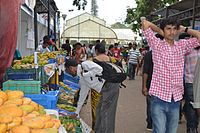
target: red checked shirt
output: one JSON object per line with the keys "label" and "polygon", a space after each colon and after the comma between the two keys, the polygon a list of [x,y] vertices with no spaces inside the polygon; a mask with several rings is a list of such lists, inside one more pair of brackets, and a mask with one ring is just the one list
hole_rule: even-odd
{"label": "red checked shirt", "polygon": [[179,41],[175,41],[173,46],[170,46],[165,40],[161,40],[155,37],[153,31],[149,28],[143,32],[152,50],[152,56],[154,65],[152,79],[149,94],[157,97],[164,101],[169,102],[173,99],[175,100],[173,101],[178,101],[182,99],[182,96],[184,92],[183,83],[184,58],[185,53],[189,52],[194,48],[198,46],[198,41],[196,38],[186,39],[188,40],[183,39]]}

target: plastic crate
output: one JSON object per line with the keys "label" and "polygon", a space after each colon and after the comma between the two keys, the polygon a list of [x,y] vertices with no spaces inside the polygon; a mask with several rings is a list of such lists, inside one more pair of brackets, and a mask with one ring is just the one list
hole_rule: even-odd
{"label": "plastic crate", "polygon": [[3,83],[3,88],[4,92],[6,90],[20,90],[24,92],[26,94],[40,94],[41,92],[41,82],[39,81],[32,81],[34,80],[29,81],[25,80],[27,81],[21,81],[9,80]]}
{"label": "plastic crate", "polygon": [[80,76],[77,76],[73,77],[73,76],[67,73],[64,73],[64,77],[63,80],[68,80],[75,83],[78,83],[80,78],[78,77]]}
{"label": "plastic crate", "polygon": [[76,83],[68,81],[69,80],[63,80],[63,83],[67,85],[73,89],[78,90],[80,87],[80,85]]}
{"label": "plastic crate", "polygon": [[4,79],[5,81],[10,80],[24,80],[29,79],[36,80],[38,75],[37,74],[36,70],[34,69],[18,69],[8,68],[6,71],[6,73],[4,77]]}
{"label": "plastic crate", "polygon": [[53,58],[49,58],[48,61],[49,64],[52,64],[57,62],[57,60]]}
{"label": "plastic crate", "polygon": [[6,73],[4,77],[4,81],[11,80],[34,80],[41,81],[41,83],[42,85],[46,83],[48,83],[48,77],[49,79],[48,75],[46,75],[44,70],[43,67],[39,67],[38,69],[32,68],[34,69],[18,69],[8,68],[6,71]]}
{"label": "plastic crate", "polygon": [[45,94],[25,94],[24,98],[25,97],[27,97],[33,99],[31,100],[41,105],[46,109],[56,109],[56,107],[58,99],[59,91],[50,91]]}

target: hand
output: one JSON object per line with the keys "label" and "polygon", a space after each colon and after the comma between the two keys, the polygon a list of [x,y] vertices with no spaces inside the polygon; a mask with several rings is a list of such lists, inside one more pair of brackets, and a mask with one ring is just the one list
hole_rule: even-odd
{"label": "hand", "polygon": [[196,109],[199,119],[200,117],[200,108],[198,108]]}
{"label": "hand", "polygon": [[147,19],[145,18],[147,17],[140,17],[141,22],[142,22]]}
{"label": "hand", "polygon": [[148,90],[145,86],[142,90],[142,94],[145,96],[149,95],[148,94]]}
{"label": "hand", "polygon": [[179,30],[179,32],[185,32],[186,27],[182,25],[180,25]]}

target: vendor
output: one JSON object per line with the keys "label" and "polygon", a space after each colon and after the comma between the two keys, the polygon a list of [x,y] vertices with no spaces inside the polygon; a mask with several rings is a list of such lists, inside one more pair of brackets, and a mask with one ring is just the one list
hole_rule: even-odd
{"label": "vendor", "polygon": [[59,81],[62,82],[63,82],[65,76],[63,75],[67,74],[73,77],[73,78],[77,78],[78,81],[79,79],[78,75],[77,77],[77,72],[78,64],[76,60],[74,59],[66,59],[65,67],[65,71],[63,72],[62,73],[59,77]]}
{"label": "vendor", "polygon": [[48,36],[44,36],[43,39],[43,43],[39,45],[36,51],[41,53],[50,52],[49,48],[47,47],[49,47],[50,39]]}

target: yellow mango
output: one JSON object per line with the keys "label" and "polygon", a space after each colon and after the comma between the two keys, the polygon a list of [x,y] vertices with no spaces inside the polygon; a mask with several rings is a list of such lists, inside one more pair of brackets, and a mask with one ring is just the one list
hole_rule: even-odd
{"label": "yellow mango", "polygon": [[24,93],[22,91],[16,90],[14,91],[6,91],[6,93],[8,97],[8,99],[18,99],[19,97],[19,99],[24,97]]}
{"label": "yellow mango", "polygon": [[13,117],[9,115],[4,114],[0,114],[0,123],[9,123],[13,121]]}
{"label": "yellow mango", "polygon": [[23,121],[23,125],[27,126],[34,129],[40,129],[44,128],[44,122],[39,119],[34,118],[29,120]]}
{"label": "yellow mango", "polygon": [[9,104],[11,104],[22,105],[23,101],[22,99],[10,99],[6,101],[5,100],[4,105]]}
{"label": "yellow mango", "polygon": [[33,112],[34,108],[35,110],[34,106],[30,105],[21,105],[20,108],[28,114],[29,113]]}
{"label": "yellow mango", "polygon": [[6,133],[7,127],[7,125],[5,124],[0,124],[0,129],[1,133]]}
{"label": "yellow mango", "polygon": [[31,100],[30,98],[24,97],[23,99],[22,97],[23,103],[23,105],[28,104],[30,104]]}
{"label": "yellow mango", "polygon": [[54,126],[54,122],[50,121],[47,121],[43,124],[45,124],[44,128],[52,128]]}
{"label": "yellow mango", "polygon": [[0,98],[4,99],[3,100],[4,103],[8,98],[7,94],[5,92],[1,91],[0,92]]}
{"label": "yellow mango", "polygon": [[3,105],[0,109],[0,114],[5,114],[15,117],[21,117],[23,115],[23,111],[18,107],[13,107],[15,106],[11,107],[13,106],[9,107],[10,106],[6,107],[8,106],[3,107]]}
{"label": "yellow mango", "polygon": [[13,127],[10,131],[10,133],[31,133],[31,132],[30,128],[24,125],[21,125]]}
{"label": "yellow mango", "polygon": [[37,102],[31,101],[29,105],[32,105],[33,106],[35,111],[38,111],[39,109],[39,104],[35,103]]}

